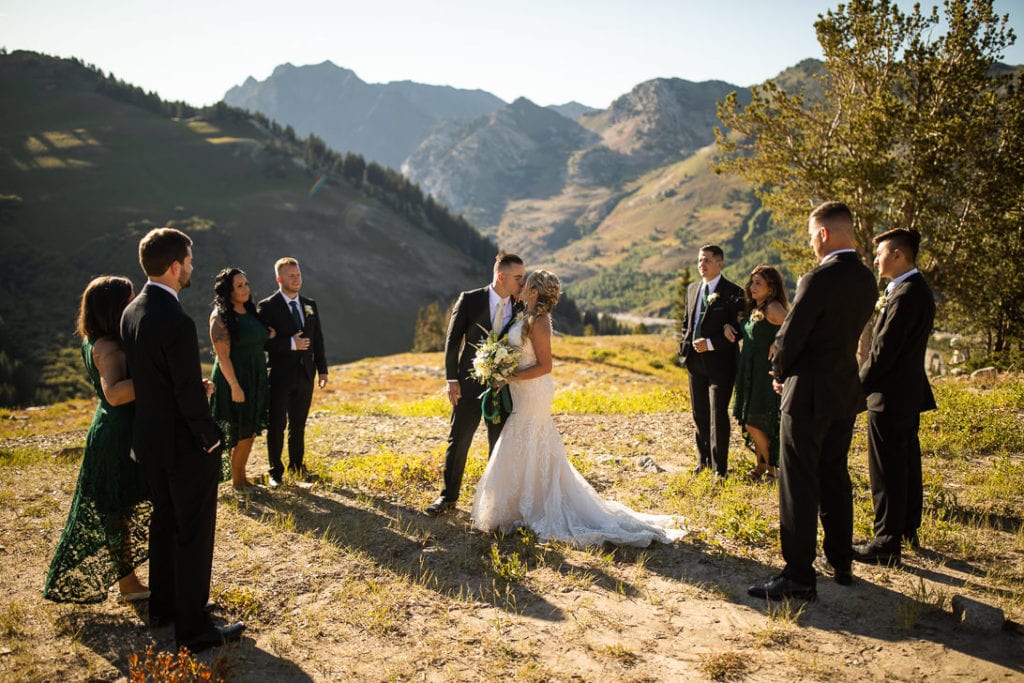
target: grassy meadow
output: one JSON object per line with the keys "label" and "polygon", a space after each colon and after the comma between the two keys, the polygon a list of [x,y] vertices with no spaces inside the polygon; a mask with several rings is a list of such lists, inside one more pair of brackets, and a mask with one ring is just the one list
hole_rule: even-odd
{"label": "grassy meadow", "polygon": [[[680,515],[691,533],[673,546],[580,548],[542,541],[527,530],[505,537],[472,531],[469,514],[476,483],[487,462],[482,428],[470,453],[458,513],[432,520],[419,512],[438,494],[448,422],[441,354],[406,354],[366,359],[332,368],[328,389],[317,392],[307,432],[307,463],[320,477],[311,489],[293,484],[241,498],[222,484],[213,583],[217,619],[244,619],[249,627],[240,644],[209,651],[186,664],[207,669],[214,679],[245,681],[429,680],[622,681],[737,680],[761,681],[1008,680],[1024,676],[1024,640],[1016,626],[1024,617],[1024,377],[1004,375],[995,380],[941,379],[933,383],[940,408],[922,418],[926,503],[920,550],[905,550],[902,568],[854,566],[855,585],[843,588],[821,575],[818,602],[770,604],[747,597],[746,586],[769,577],[781,566],[776,487],[745,480],[754,462],[734,429],[729,478],[723,484],[691,473],[695,458],[685,373],[673,363],[673,342],[665,336],[555,338],[555,418],[573,463],[602,495],[645,511]],[[0,681],[72,681],[120,679],[174,645],[172,629],[148,629],[145,604],[56,605],[40,599],[46,569],[67,513],[94,401],[75,401],[36,409],[0,412],[0,583]],[[855,537],[869,536],[872,516],[862,420],[849,456],[855,491]],[[952,606],[957,595],[1003,611],[1007,625],[957,617]],[[265,443],[259,438],[248,468],[252,478],[266,472]]]}

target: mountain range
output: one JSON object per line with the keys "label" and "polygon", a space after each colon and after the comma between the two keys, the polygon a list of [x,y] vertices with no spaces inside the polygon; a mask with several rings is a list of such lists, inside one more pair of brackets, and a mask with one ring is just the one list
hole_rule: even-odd
{"label": "mountain range", "polygon": [[505,103],[497,97],[481,90],[462,90],[447,86],[434,86],[405,81],[377,84],[366,83],[352,71],[326,61],[321,64],[297,67],[290,64],[279,65],[267,79],[260,81],[250,78],[226,92],[223,99],[226,104],[262,113],[283,124],[291,125],[300,137],[315,134],[336,150],[356,153],[389,167],[398,168],[439,121],[466,119],[491,113]]}
{"label": "mountain range", "polygon": [[[570,292],[585,306],[643,314],[665,314],[671,305],[672,282],[682,268],[693,263],[695,249],[709,240],[732,242],[736,236],[772,230],[765,215],[756,227],[748,224],[760,207],[747,185],[735,178],[719,177],[710,171],[717,102],[735,90],[741,103],[749,102],[749,89],[719,81],[696,83],[676,78],[660,78],[641,83],[600,111],[574,103],[544,108],[522,97],[508,104],[486,93],[428,86],[433,107],[403,105],[387,116],[379,116],[382,93],[397,92],[399,84],[367,85],[348,70],[326,63],[304,67],[284,66],[261,83],[251,79],[225,93],[225,102],[254,109],[303,131],[308,130],[342,149],[352,149],[390,165],[397,157],[394,144],[387,155],[374,156],[370,146],[402,139],[401,172],[454,212],[462,214],[503,248],[521,253],[531,265],[550,267],[565,277]],[[822,64],[810,59],[779,75],[795,84],[811,82]],[[357,141],[340,121],[367,121]]]}

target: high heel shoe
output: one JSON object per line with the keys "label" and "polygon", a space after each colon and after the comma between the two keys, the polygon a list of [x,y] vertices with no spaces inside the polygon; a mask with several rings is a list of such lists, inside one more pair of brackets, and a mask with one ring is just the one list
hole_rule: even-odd
{"label": "high heel shoe", "polygon": [[756,460],[756,465],[754,470],[747,477],[750,482],[758,482],[762,481],[768,469],[768,463],[764,460],[763,460],[758,456]]}
{"label": "high heel shoe", "polygon": [[131,592],[123,592],[118,595],[117,600],[119,603],[124,604],[149,599],[151,596],[151,590],[146,590]]}

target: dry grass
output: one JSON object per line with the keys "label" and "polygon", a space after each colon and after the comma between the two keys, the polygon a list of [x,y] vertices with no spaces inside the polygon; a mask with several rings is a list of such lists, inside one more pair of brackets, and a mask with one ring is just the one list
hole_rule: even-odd
{"label": "dry grass", "polygon": [[[412,354],[368,360],[332,369],[330,391],[318,392],[308,435],[308,463],[322,478],[312,489],[290,486],[241,498],[222,488],[213,583],[219,618],[248,622],[242,644],[202,654],[200,661],[229,680],[530,680],[892,680],[1006,678],[1024,674],[1020,636],[1010,632],[984,633],[957,625],[949,601],[958,593],[1001,608],[1017,623],[1024,619],[1024,554],[1023,381],[1012,378],[991,391],[975,391],[969,382],[942,382],[937,387],[943,410],[924,419],[927,508],[920,552],[906,551],[903,569],[857,567],[855,586],[843,589],[822,576],[819,603],[770,605],[746,597],[745,586],[770,576],[779,565],[776,489],[742,480],[753,464],[736,437],[731,455],[734,474],[723,486],[688,473],[694,460],[684,374],[670,361],[671,340],[646,338],[555,339],[556,420],[573,461],[603,495],[645,510],[684,515],[692,533],[674,547],[575,549],[562,543],[542,543],[528,531],[504,537],[472,532],[467,512],[487,455],[482,430],[471,452],[459,513],[435,520],[419,513],[437,493],[448,419],[445,409],[434,407],[442,385],[440,354]],[[171,629],[148,630],[144,604],[135,609],[109,601],[95,606],[54,605],[39,598],[47,564],[66,515],[92,404],[86,402],[0,415],[0,583],[0,680],[114,680],[128,675],[130,655],[172,648]],[[859,433],[850,457],[857,495],[856,522],[860,534],[871,528],[863,433]],[[265,471],[265,450],[260,439],[249,466],[253,477]],[[638,466],[649,455],[664,471],[650,474]]]}

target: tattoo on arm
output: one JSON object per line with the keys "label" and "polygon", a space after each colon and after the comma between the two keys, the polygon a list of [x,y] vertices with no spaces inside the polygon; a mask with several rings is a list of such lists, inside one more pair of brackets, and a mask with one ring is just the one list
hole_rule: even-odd
{"label": "tattoo on arm", "polygon": [[217,315],[213,319],[211,327],[211,336],[213,343],[230,342],[230,337],[229,332],[221,316]]}

